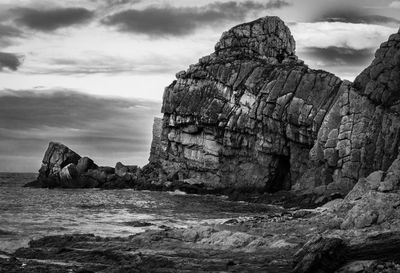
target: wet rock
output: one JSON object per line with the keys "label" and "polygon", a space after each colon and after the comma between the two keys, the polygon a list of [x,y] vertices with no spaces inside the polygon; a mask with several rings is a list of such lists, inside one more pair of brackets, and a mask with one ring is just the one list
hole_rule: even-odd
{"label": "wet rock", "polygon": [[295,255],[295,266],[292,273],[326,273],[333,272],[341,266],[344,262],[346,258],[346,244],[342,239],[338,238],[328,238],[317,236],[311,240],[304,245],[302,249],[298,251]]}

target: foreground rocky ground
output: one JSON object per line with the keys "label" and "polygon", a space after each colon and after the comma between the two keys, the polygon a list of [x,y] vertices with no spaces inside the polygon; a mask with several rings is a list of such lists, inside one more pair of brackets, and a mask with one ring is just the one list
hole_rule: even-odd
{"label": "foreground rocky ground", "polygon": [[360,229],[342,229],[343,211],[337,211],[337,204],[345,201],[334,201],[325,206],[314,210],[276,208],[271,214],[264,216],[234,219],[219,223],[206,223],[186,228],[172,228],[160,226],[158,230],[153,230],[123,238],[102,238],[89,234],[54,236],[31,241],[28,248],[20,248],[14,253],[0,256],[0,272],[154,272],[400,272],[400,250],[397,246],[400,242],[400,229],[391,228],[390,232],[382,225],[374,225]]}
{"label": "foreground rocky ground", "polygon": [[[365,179],[360,179],[351,192],[343,199],[335,199],[316,209],[285,208],[274,205],[268,214],[260,216],[232,219],[222,222],[215,221],[184,228],[172,228],[160,225],[157,230],[151,230],[125,238],[102,238],[89,234],[54,236],[31,241],[28,248],[20,248],[12,254],[4,253],[0,259],[0,272],[166,272],[324,272],[400,272],[400,195],[396,186],[400,180],[400,168],[395,168],[400,162],[398,158],[392,165],[388,172],[375,171]],[[392,186],[388,192],[389,180]]]}
{"label": "foreground rocky ground", "polygon": [[185,228],[173,228],[161,226],[154,230],[124,238],[101,238],[90,234],[55,236],[31,241],[29,247],[18,249],[14,254],[7,254],[1,259],[0,272],[294,272],[298,273],[315,272],[400,272],[400,158],[396,158],[387,171],[375,171],[365,178],[361,178],[345,198],[337,198],[316,209],[303,209],[293,206],[295,202],[288,202],[291,196],[283,193],[259,196],[253,201],[274,202],[285,206],[276,206],[266,215],[228,220],[222,223],[212,222]]}

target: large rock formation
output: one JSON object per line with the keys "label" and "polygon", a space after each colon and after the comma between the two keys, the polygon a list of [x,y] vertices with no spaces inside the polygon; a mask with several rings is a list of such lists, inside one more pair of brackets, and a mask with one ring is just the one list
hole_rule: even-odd
{"label": "large rock formation", "polygon": [[306,190],[318,188],[318,192],[329,191],[340,191],[346,194],[359,179],[376,170],[386,170],[398,155],[400,121],[398,116],[399,80],[399,34],[394,35],[377,52],[375,61],[352,83],[343,81],[331,73],[311,69],[295,56],[295,42],[289,30],[278,17],[265,17],[252,22],[239,25],[224,33],[211,55],[201,58],[198,63],[190,66],[188,70],[177,73],[177,79],[165,89],[162,108],[163,116],[160,148],[150,158],[151,162],[160,163],[168,179],[183,180],[192,183],[202,183],[210,188],[270,191],[297,189]]}

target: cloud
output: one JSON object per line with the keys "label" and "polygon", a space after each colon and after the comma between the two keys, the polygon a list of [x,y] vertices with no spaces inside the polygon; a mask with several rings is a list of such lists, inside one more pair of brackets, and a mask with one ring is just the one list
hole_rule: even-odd
{"label": "cloud", "polygon": [[13,156],[28,156],[36,158],[28,168],[35,171],[42,158],[48,142],[53,140],[62,142],[74,149],[82,155],[88,155],[101,164],[113,165],[118,161],[123,159],[129,163],[143,164],[147,162],[150,146],[153,116],[160,115],[160,104],[155,102],[135,99],[109,98],[89,95],[68,90],[39,92],[18,90],[5,90],[0,92],[0,145],[0,159],[6,155]]}
{"label": "cloud", "polygon": [[400,1],[393,1],[389,6],[389,7],[394,8],[399,8],[400,10]]}
{"label": "cloud", "polygon": [[176,71],[176,66],[179,61],[165,56],[161,56],[154,54],[150,57],[142,56],[142,58],[137,60],[112,56],[95,56],[79,58],[52,58],[47,63],[41,64],[37,67],[32,67],[28,69],[25,69],[25,72],[33,74],[72,75],[109,74],[121,74],[125,73],[134,74],[158,74],[169,73],[174,74]]}
{"label": "cloud", "polygon": [[291,5],[292,4],[288,2],[283,0],[273,0],[271,1],[270,1],[264,6],[268,9],[280,9]]}
{"label": "cloud", "polygon": [[377,49],[382,42],[387,40],[390,35],[397,32],[398,28],[385,26],[362,24],[355,24],[339,22],[318,22],[316,23],[297,23],[290,26],[293,35],[296,41],[297,49],[301,51],[301,48],[310,47],[326,48],[331,46],[340,47],[347,47],[356,49],[373,48]]}
{"label": "cloud", "polygon": [[190,34],[197,28],[207,26],[226,21],[243,20],[248,14],[265,10],[282,8],[291,4],[283,0],[274,0],[266,3],[261,3],[253,1],[239,2],[230,1],[228,2],[216,2],[203,6],[195,7],[151,6],[141,10],[133,9],[122,11],[106,17],[102,21],[103,25],[116,26],[120,31],[145,34],[155,37],[164,36],[182,36]]}
{"label": "cloud", "polygon": [[368,60],[373,57],[373,53],[379,46],[382,42],[386,41],[391,34],[397,32],[397,28],[387,26],[362,24],[356,24],[337,22],[318,22],[316,23],[297,23],[291,25],[291,31],[296,41],[297,51],[297,55],[313,68],[325,70],[334,73],[342,78],[353,80],[368,64]]}
{"label": "cloud", "polygon": [[21,37],[22,35],[22,31],[13,26],[6,25],[2,24],[0,24],[0,36],[2,37],[6,36],[11,37]]}
{"label": "cloud", "polygon": [[74,25],[81,24],[86,22],[92,18],[95,13],[84,8],[56,8],[44,10],[39,10],[31,8],[16,8],[11,11],[17,15],[16,22],[21,25],[37,30],[42,31],[53,31],[60,28],[68,27]]}
{"label": "cloud", "polygon": [[322,62],[326,66],[365,66],[373,60],[374,54],[374,49],[370,48],[362,49],[355,49],[347,47],[341,47],[332,46],[325,48],[311,47],[307,47],[302,50],[301,54],[308,57],[308,58],[317,62]]}
{"label": "cloud", "polygon": [[92,0],[93,2],[97,2],[108,5],[109,6],[116,6],[128,4],[136,4],[142,2],[142,0]]}
{"label": "cloud", "polygon": [[318,17],[314,19],[314,22],[338,22],[360,24],[373,24],[378,25],[399,24],[400,20],[395,18],[381,15],[367,14],[361,9],[346,8],[348,9],[341,9],[331,10]]}
{"label": "cloud", "polygon": [[3,71],[5,67],[6,68],[13,71],[16,71],[22,63],[22,56],[19,56],[15,54],[11,53],[0,52],[0,71]]}
{"label": "cloud", "polygon": [[3,47],[11,45],[13,42],[12,40],[15,38],[19,38],[23,36],[23,35],[22,31],[17,28],[13,26],[2,24],[0,24],[0,46],[4,46]]}

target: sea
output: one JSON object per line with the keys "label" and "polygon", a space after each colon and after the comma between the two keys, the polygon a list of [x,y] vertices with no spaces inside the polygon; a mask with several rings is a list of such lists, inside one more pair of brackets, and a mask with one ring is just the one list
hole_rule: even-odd
{"label": "sea", "polygon": [[27,246],[29,241],[49,235],[54,235],[78,233],[90,233],[101,236],[110,237],[129,236],[150,229],[159,229],[166,226],[186,228],[201,223],[207,223],[211,224],[221,222],[234,218],[262,215],[271,211],[271,206],[264,204],[257,204],[229,201],[226,196],[203,195],[192,195],[181,192],[164,192],[136,191],[131,189],[115,190],[89,189],[48,189],[26,188],[22,185],[35,179],[37,174],[27,173],[0,173],[0,251],[13,252],[18,248]]}

